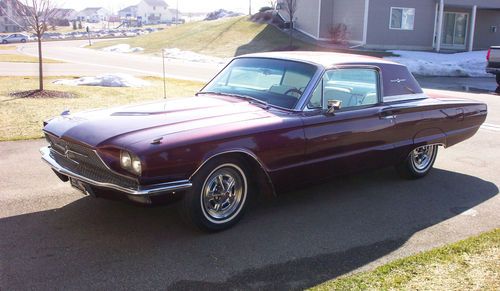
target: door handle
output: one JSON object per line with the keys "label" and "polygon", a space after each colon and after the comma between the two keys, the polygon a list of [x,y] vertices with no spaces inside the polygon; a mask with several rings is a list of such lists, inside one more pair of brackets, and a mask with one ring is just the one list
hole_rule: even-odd
{"label": "door handle", "polygon": [[392,110],[382,110],[379,114],[380,119],[395,119],[396,117],[396,116]]}

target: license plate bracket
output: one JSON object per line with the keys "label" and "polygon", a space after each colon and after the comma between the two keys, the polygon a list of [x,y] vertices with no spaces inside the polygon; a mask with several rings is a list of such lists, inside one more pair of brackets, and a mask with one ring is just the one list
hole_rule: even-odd
{"label": "license plate bracket", "polygon": [[84,182],[78,180],[73,178],[70,178],[70,183],[72,187],[78,190],[84,194],[85,195],[91,195],[91,191],[88,190],[88,186],[84,184]]}

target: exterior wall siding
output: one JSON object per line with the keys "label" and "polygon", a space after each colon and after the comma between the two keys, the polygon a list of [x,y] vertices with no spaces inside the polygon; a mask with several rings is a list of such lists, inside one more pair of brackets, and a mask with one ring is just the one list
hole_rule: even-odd
{"label": "exterior wall siding", "polygon": [[453,5],[469,7],[476,5],[481,8],[498,9],[500,8],[500,1],[498,0],[445,0],[445,8],[447,4],[448,5]]}
{"label": "exterior wall siding", "polygon": [[330,33],[330,28],[337,24],[345,24],[347,27],[349,35],[349,41],[360,42],[362,41],[363,36],[365,0],[322,0],[321,14],[320,17],[321,21],[320,30],[320,38],[329,39],[331,38]]}
{"label": "exterior wall siding", "polygon": [[[311,0],[303,1],[297,0],[294,25],[296,29],[314,38],[318,38],[318,32],[319,18],[318,14],[319,10],[320,0]],[[285,13],[287,19],[290,17]]]}
{"label": "exterior wall siding", "polygon": [[[402,48],[407,49],[432,49],[433,41],[436,2],[431,0],[424,1],[404,0],[378,0],[374,1],[370,1],[368,24],[367,47],[374,47],[388,49]],[[390,19],[391,7],[396,7],[415,8],[414,30],[400,30],[390,29]]]}
{"label": "exterior wall siding", "polygon": [[[476,23],[474,43],[474,49],[486,49],[493,45],[500,45],[500,10],[478,10],[477,14]],[[493,33],[490,29],[492,25],[497,27],[497,31]]]}

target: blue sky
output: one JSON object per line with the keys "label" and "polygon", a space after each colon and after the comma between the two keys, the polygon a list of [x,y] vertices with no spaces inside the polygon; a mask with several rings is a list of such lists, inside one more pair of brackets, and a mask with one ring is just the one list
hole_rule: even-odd
{"label": "blue sky", "polygon": [[[244,13],[248,13],[249,0],[178,0],[179,10],[183,12],[209,12],[221,8]],[[136,4],[141,0],[87,0],[83,1],[79,0],[56,0],[63,8],[71,8],[79,10],[89,7],[104,7],[111,10],[116,11],[125,7]],[[252,0],[253,13],[261,7],[270,5],[268,0]],[[165,0],[174,9],[177,5],[177,0]]]}

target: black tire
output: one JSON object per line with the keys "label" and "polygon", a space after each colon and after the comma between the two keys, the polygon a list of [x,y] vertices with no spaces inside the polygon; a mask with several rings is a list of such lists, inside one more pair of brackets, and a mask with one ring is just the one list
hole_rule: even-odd
{"label": "black tire", "polygon": [[2,44],[7,44],[8,43],[7,40],[2,40]]}
{"label": "black tire", "polygon": [[26,43],[26,39],[21,39],[21,43]]}
{"label": "black tire", "polygon": [[496,77],[496,81],[499,87],[500,85],[500,74],[497,74]]}
{"label": "black tire", "polygon": [[[231,157],[226,158],[216,158],[209,161],[193,176],[192,180],[193,186],[185,194],[180,204],[179,210],[182,217],[185,222],[203,231],[210,232],[215,232],[224,230],[233,226],[242,218],[249,203],[250,189],[250,181],[248,177],[248,166],[241,160]],[[235,180],[234,185],[230,190],[228,185],[223,183],[230,183],[230,176]],[[217,217],[219,213],[228,210],[227,216],[223,217]],[[230,204],[224,211],[221,205],[226,202]],[[220,180],[224,182],[218,182],[221,175],[225,180]],[[213,193],[216,193],[220,196],[216,199]],[[220,183],[223,184],[225,189],[221,189]],[[233,204],[228,202],[233,197]],[[209,189],[216,189],[217,191],[209,191]],[[219,194],[225,191],[226,194]],[[221,203],[219,203],[225,199],[225,202]]]}
{"label": "black tire", "polygon": [[[421,178],[427,175],[432,169],[437,156],[438,150],[438,145],[427,145],[425,146],[421,146],[416,148],[409,153],[406,159],[397,165],[396,164],[396,169],[400,176],[407,179],[416,179]],[[419,163],[419,160],[423,162]],[[425,154],[425,158],[423,157]]]}

